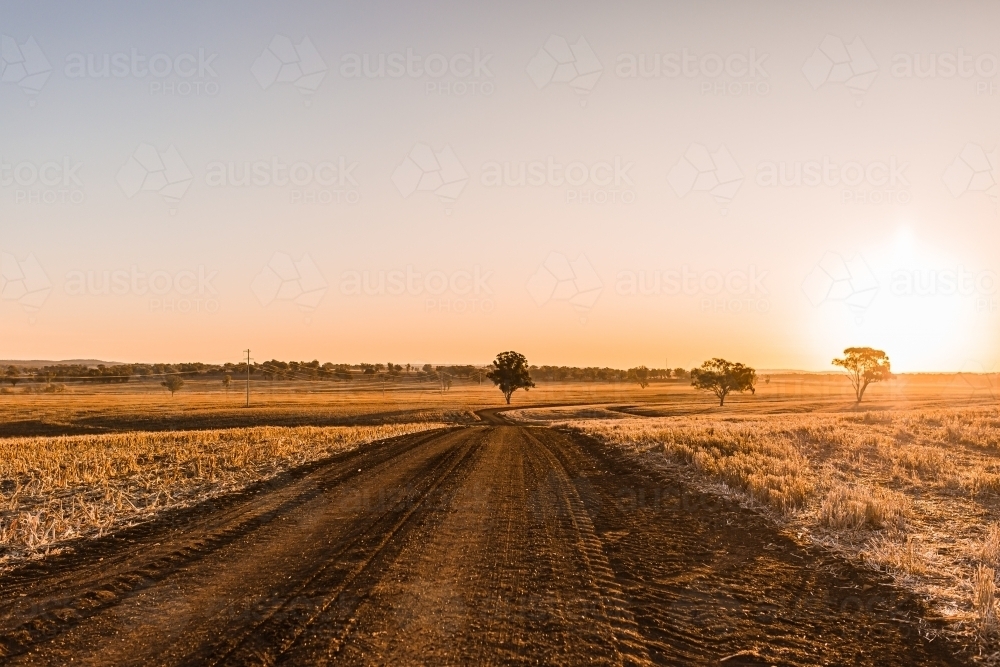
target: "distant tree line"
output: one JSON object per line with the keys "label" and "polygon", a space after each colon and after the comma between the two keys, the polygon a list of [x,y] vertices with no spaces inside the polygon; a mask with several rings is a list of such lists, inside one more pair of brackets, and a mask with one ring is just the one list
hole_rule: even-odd
{"label": "distant tree line", "polygon": [[[338,363],[313,361],[285,361],[272,359],[268,361],[251,363],[249,371],[254,378],[270,381],[345,381],[370,379],[438,382],[449,387],[454,379],[483,383],[490,366],[450,365],[379,363]],[[124,383],[133,380],[155,380],[159,382],[170,376],[186,379],[230,377],[230,384],[247,376],[247,363],[208,364],[199,362],[182,363],[142,363],[87,366],[82,364],[56,364],[39,367],[14,366],[0,367],[0,381],[15,385],[20,382],[41,382]],[[690,378],[690,372],[682,368],[664,369],[640,367],[628,369],[619,369],[603,367],[531,366],[530,373],[536,380],[544,382],[636,382],[645,387],[649,382]]]}
{"label": "distant tree line", "polygon": [[637,381],[647,382],[651,380],[686,379],[690,377],[690,372],[682,368],[670,369],[647,368],[643,366],[625,370],[603,367],[530,366],[531,378],[543,381],[574,381],[597,382],[614,382]]}

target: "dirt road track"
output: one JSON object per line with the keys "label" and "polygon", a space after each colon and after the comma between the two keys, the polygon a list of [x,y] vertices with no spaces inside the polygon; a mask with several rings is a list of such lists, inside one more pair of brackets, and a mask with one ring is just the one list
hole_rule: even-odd
{"label": "dirt road track", "polygon": [[883,582],[779,537],[754,514],[694,492],[677,479],[654,475],[591,441],[542,428],[492,425],[406,436],[345,455],[206,508],[184,512],[0,578],[0,663],[18,665],[464,664],[904,664],[954,664],[941,640],[929,643],[918,634],[919,605]]}

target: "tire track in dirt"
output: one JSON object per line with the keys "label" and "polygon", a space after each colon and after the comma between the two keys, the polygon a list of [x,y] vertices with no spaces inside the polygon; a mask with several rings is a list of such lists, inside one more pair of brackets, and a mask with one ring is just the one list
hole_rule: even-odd
{"label": "tire track in dirt", "polygon": [[627,607],[627,601],[604,552],[603,544],[597,536],[593,523],[578,492],[562,464],[541,440],[534,436],[532,430],[524,429],[523,433],[527,436],[538,453],[545,457],[550,469],[548,486],[565,505],[566,517],[572,522],[572,529],[576,536],[578,548],[583,556],[595,588],[601,592],[600,606],[618,650],[621,664],[646,664],[651,662],[644,641],[633,616]]}
{"label": "tire track in dirt", "polygon": [[[405,539],[402,534],[418,513],[428,511],[432,498],[446,482],[453,482],[452,476],[465,461],[478,443],[480,433],[467,438],[436,466],[422,473],[426,483],[419,491],[388,508],[384,515],[367,525],[338,550],[328,553],[327,558],[311,576],[286,595],[293,598],[284,602],[258,624],[245,630],[238,641],[227,642],[220,647],[226,652],[217,657],[198,656],[191,664],[219,665],[224,664],[240,665],[255,663],[271,664],[293,645],[305,631],[341,597],[343,592],[352,586],[356,590],[353,599],[357,599],[364,579],[374,579],[380,562],[392,561],[392,553]],[[349,598],[336,609],[341,627],[329,641],[335,642],[350,631],[353,618],[344,618],[354,610]]]}
{"label": "tire track in dirt", "polygon": [[477,458],[448,502],[437,507],[358,609],[356,629],[336,651],[326,651],[315,641],[311,651],[297,654],[297,664],[320,664],[334,656],[349,664],[396,664],[414,661],[437,664],[537,663],[554,664],[646,664],[650,663],[634,623],[616,602],[614,580],[572,485],[546,447],[517,427],[492,428]]}

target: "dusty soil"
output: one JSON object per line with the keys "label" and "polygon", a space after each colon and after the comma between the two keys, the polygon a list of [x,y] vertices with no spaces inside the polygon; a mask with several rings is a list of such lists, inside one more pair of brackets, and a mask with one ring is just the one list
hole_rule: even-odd
{"label": "dusty soil", "polygon": [[815,665],[959,664],[942,640],[928,641],[920,604],[882,580],[783,538],[752,512],[691,490],[682,479],[651,472],[588,439],[548,429],[501,425],[493,414],[483,414],[489,425],[409,435],[309,466],[227,499],[166,516],[160,520],[47,559],[0,577],[0,662],[16,665],[117,664],[151,665],[344,664],[634,664]]}

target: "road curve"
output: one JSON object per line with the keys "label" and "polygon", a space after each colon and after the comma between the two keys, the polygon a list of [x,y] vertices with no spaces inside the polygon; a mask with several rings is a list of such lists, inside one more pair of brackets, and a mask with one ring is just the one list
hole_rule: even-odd
{"label": "road curve", "polygon": [[329,460],[234,497],[170,517],[0,577],[0,662],[13,665],[480,664],[784,664],[957,664],[940,640],[928,643],[919,632],[920,605],[883,581],[783,539],[752,513],[690,490],[679,480],[654,474],[590,440],[544,428],[495,425],[492,412],[487,425],[404,436]]}

